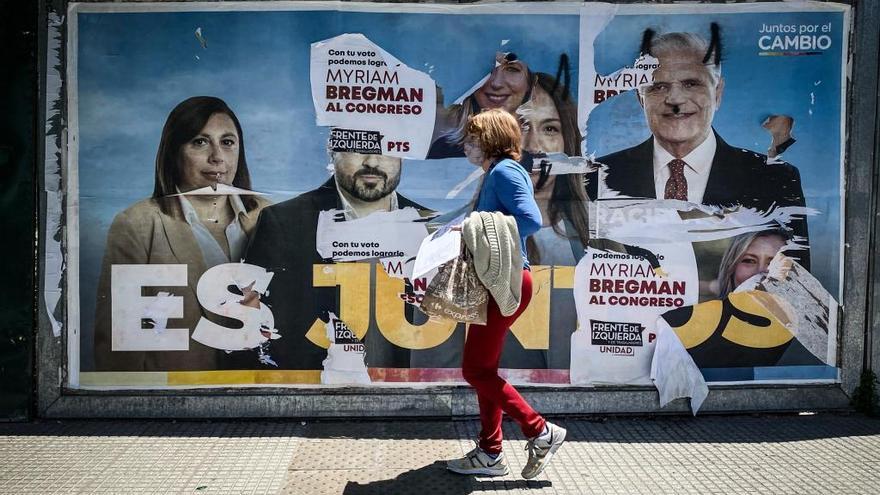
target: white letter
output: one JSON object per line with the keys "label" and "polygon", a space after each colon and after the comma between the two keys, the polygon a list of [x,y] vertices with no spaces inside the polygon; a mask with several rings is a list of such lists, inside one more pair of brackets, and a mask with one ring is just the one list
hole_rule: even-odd
{"label": "white letter", "polygon": [[253,290],[259,293],[265,293],[273,274],[258,266],[242,263],[228,263],[212,267],[203,274],[197,285],[197,297],[202,307],[212,313],[240,321],[244,324],[241,328],[233,328],[223,327],[202,316],[192,335],[192,339],[207,346],[223,350],[239,350],[252,349],[269,339],[260,332],[270,333],[272,339],[280,338],[274,326],[274,317],[269,307],[261,302],[259,309],[240,304],[244,296],[227,291],[227,287],[232,284],[243,290],[253,284]]}
{"label": "white letter", "polygon": [[189,329],[166,328],[160,332],[142,328],[142,318],[155,317],[150,314],[159,306],[168,309],[165,318],[182,318],[184,314],[183,298],[178,296],[164,296],[173,300],[156,304],[160,297],[142,297],[141,292],[142,287],[171,286],[187,286],[187,266],[175,264],[144,264],[142,265],[111,265],[111,334],[113,351],[147,351],[188,350]]}

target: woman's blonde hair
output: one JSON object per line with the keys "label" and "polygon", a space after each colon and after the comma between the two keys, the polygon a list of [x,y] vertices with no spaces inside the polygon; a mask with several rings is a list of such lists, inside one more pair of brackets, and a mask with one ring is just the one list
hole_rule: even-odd
{"label": "woman's blonde hair", "polygon": [[719,266],[717,282],[719,286],[719,298],[725,298],[738,287],[734,279],[737,265],[754,240],[761,237],[778,236],[785,242],[791,239],[791,234],[783,228],[754,232],[741,234],[733,238],[723,256]]}
{"label": "woman's blonde hair", "polygon": [[475,136],[484,157],[493,159],[508,158],[519,161],[521,157],[521,147],[522,135],[521,126],[517,118],[506,111],[501,109],[490,109],[472,116],[468,120],[466,130],[467,136]]}

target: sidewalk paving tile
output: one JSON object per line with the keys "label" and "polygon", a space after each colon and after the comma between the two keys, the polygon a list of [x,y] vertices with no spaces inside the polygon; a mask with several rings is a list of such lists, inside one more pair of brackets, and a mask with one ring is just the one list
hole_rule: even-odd
{"label": "sidewalk paving tile", "polygon": [[446,472],[443,460],[458,457],[472,449],[480,427],[477,420],[408,420],[398,419],[301,423],[297,420],[218,422],[194,421],[52,421],[0,425],[0,494],[309,494],[376,494],[453,495],[497,492],[527,494],[808,494],[821,493],[880,494],[880,420],[853,414],[820,414],[812,415],[761,415],[680,417],[557,418],[553,420],[570,430],[565,444],[544,473],[534,480],[522,480],[519,474],[526,460],[526,440],[515,423],[504,421],[504,447],[512,473],[497,478],[464,476]]}

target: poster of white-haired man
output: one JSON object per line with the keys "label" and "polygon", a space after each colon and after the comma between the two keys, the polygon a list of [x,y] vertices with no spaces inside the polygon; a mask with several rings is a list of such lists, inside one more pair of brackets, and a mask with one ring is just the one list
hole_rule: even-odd
{"label": "poster of white-haired man", "polygon": [[[597,370],[632,353],[619,340],[607,339],[588,325],[600,321],[602,330],[636,328],[649,334],[644,345],[658,336],[657,316],[666,317],[706,377],[722,381],[769,377],[835,379],[833,309],[840,294],[841,214],[844,133],[843,124],[848,21],[846,9],[812,5],[810,11],[796,13],[764,7],[706,11],[699,8],[621,8],[612,19],[581,18],[579,118],[586,134],[585,149],[594,159],[595,170],[588,177],[587,194],[595,203],[596,247],[575,285],[585,287],[581,334],[573,338],[572,379],[585,383],[603,382],[608,376]],[[633,383],[651,383],[649,353],[628,375]],[[789,298],[763,297],[784,273]],[[814,291],[796,298],[794,287],[811,287]],[[769,375],[757,370],[775,368]]]}

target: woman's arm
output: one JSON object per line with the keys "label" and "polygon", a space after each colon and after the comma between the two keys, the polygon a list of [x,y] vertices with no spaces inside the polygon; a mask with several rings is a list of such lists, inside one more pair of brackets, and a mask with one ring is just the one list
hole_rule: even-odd
{"label": "woman's arm", "polygon": [[492,171],[497,197],[508,212],[515,218],[520,236],[526,237],[538,231],[542,224],[542,217],[534,196],[532,184],[523,170],[517,170],[518,165],[497,167]]}

